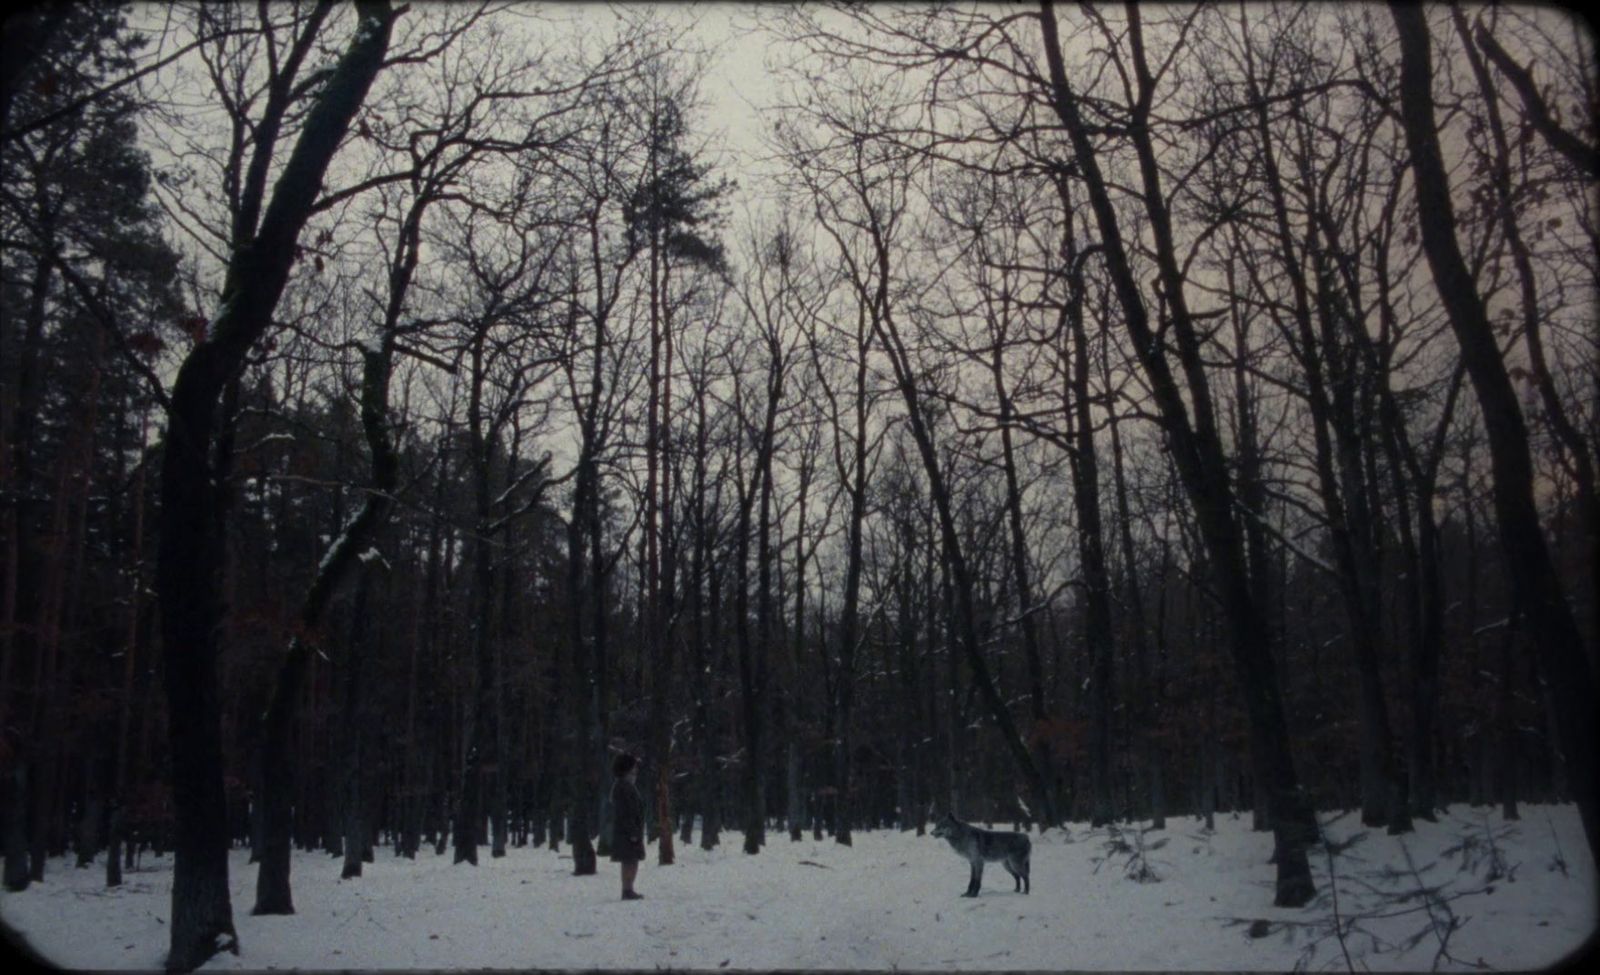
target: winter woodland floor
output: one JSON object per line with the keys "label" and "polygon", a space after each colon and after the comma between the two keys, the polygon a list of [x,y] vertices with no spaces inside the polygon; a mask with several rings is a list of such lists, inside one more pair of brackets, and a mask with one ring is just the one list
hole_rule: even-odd
{"label": "winter woodland floor", "polygon": [[[1172,818],[1166,831],[1116,834],[1083,826],[1034,838],[1032,895],[1017,894],[999,864],[989,864],[981,897],[962,900],[968,869],[940,839],[890,832],[858,833],[853,850],[774,833],[760,856],[745,856],[734,834],[715,852],[679,848],[675,867],[643,866],[638,886],[646,900],[620,903],[615,864],[603,862],[598,877],[573,878],[567,857],[524,848],[471,869],[426,851],[413,863],[382,849],[362,879],[340,882],[339,861],[320,854],[296,853],[293,878],[298,915],[257,919],[248,914],[255,872],[243,850],[235,851],[231,875],[241,955],[214,958],[209,969],[570,968],[718,968],[1343,970],[1530,969],[1554,965],[1593,936],[1597,921],[1596,880],[1574,806],[1523,806],[1521,821],[1505,823],[1496,811],[1460,806],[1405,838],[1361,829],[1356,815],[1327,816],[1336,883],[1330,885],[1328,852],[1313,851],[1320,898],[1307,910],[1273,909],[1269,834],[1250,832],[1247,818],[1219,817],[1212,835],[1195,818]],[[48,960],[70,968],[153,969],[165,950],[172,862],[148,857],[119,890],[103,888],[103,864],[79,871],[64,860],[50,862],[45,881],[17,894],[0,894],[0,917]],[[1335,933],[1335,915],[1343,920],[1343,945]],[[1159,880],[1138,881],[1141,865]]]}

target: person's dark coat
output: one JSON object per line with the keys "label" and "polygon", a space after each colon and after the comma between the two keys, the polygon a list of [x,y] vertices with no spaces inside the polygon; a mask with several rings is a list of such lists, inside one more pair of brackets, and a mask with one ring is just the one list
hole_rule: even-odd
{"label": "person's dark coat", "polygon": [[644,802],[637,788],[625,777],[616,779],[612,790],[613,820],[613,835],[610,859],[619,862],[640,861],[645,858],[644,833]]}

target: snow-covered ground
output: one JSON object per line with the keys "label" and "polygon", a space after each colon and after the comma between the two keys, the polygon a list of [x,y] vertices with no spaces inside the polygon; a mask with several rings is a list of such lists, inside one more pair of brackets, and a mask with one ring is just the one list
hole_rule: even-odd
{"label": "snow-covered ground", "polygon": [[[1596,880],[1574,806],[1524,806],[1520,822],[1504,823],[1496,811],[1461,807],[1406,838],[1362,831],[1354,814],[1328,818],[1337,885],[1329,884],[1327,851],[1313,852],[1319,898],[1310,909],[1273,909],[1269,835],[1249,831],[1247,818],[1220,817],[1211,836],[1195,818],[1181,818],[1142,838],[1156,883],[1131,880],[1131,852],[1113,852],[1109,833],[1084,827],[1033,837],[1032,894],[1017,894],[1000,864],[988,865],[980,898],[963,899],[968,869],[942,840],[892,832],[859,833],[853,849],[773,834],[760,856],[744,856],[735,833],[715,852],[679,848],[675,867],[643,866],[638,886],[645,900],[620,902],[616,865],[603,862],[598,877],[572,877],[567,857],[525,848],[468,868],[425,852],[413,863],[382,849],[359,880],[340,882],[337,859],[296,852],[293,879],[298,915],[263,918],[249,916],[255,874],[244,851],[235,851],[231,876],[241,953],[212,959],[206,969],[570,968],[1173,969],[1344,969],[1348,965],[1382,970],[1531,969],[1555,964],[1593,935],[1597,920]],[[103,868],[76,870],[66,861],[50,862],[44,883],[0,897],[0,916],[48,960],[73,969],[157,968],[166,946],[172,863],[148,857],[119,890],[103,888]],[[1334,893],[1344,926],[1343,946],[1334,933]]]}

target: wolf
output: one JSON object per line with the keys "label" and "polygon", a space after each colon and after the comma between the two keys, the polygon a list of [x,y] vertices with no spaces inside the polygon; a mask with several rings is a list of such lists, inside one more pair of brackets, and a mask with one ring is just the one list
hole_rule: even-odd
{"label": "wolf", "polygon": [[932,831],[933,836],[945,839],[958,854],[967,859],[971,866],[971,877],[967,891],[961,896],[976,897],[979,891],[985,861],[1001,861],[1016,883],[1015,890],[1027,894],[1031,887],[1029,877],[1030,871],[1031,841],[1024,833],[990,831],[960,821],[946,811],[939,816]]}

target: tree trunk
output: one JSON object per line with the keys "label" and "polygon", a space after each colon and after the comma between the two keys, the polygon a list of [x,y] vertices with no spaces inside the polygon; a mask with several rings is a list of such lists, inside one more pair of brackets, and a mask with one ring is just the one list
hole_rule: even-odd
{"label": "tree trunk", "polygon": [[222,539],[215,536],[220,487],[212,482],[215,411],[224,386],[236,376],[249,349],[267,327],[294,258],[295,242],[317,197],[326,168],[383,62],[394,17],[385,2],[363,4],[358,31],[310,110],[293,151],[281,173],[256,235],[232,255],[220,310],[205,336],[184,359],[172,388],[161,477],[161,518],[157,581],[160,598],[175,821],[175,853],[168,970],[191,971],[220,950],[238,951],[229,897],[226,814],[223,796],[216,639],[223,613],[215,586],[222,564]]}
{"label": "tree trunk", "polygon": [[[701,848],[709,851],[718,843],[716,809],[719,801],[716,788],[717,772],[712,715],[707,701],[712,689],[707,657],[709,637],[706,601],[707,577],[710,571],[711,530],[706,521],[706,469],[707,449],[706,383],[704,375],[696,376],[693,388],[695,403],[695,434],[692,482],[693,547],[688,595],[691,615],[690,645],[692,674],[687,684],[693,701],[692,732],[699,756],[696,784],[696,800],[701,819]],[[687,832],[683,842],[690,842]]]}
{"label": "tree trunk", "polygon": [[762,820],[759,801],[760,775],[758,756],[761,710],[755,675],[754,656],[748,621],[749,559],[749,540],[751,524],[751,507],[756,488],[744,484],[741,469],[736,474],[740,481],[740,495],[734,575],[734,613],[738,650],[738,670],[741,695],[741,715],[744,734],[744,751],[741,773],[741,823],[744,834],[743,851],[747,854],[759,854]]}
{"label": "tree trunk", "polygon": [[[1129,507],[1119,417],[1114,411],[1109,419],[1114,495],[1117,508],[1118,540],[1123,563],[1123,588],[1134,655],[1136,692],[1135,705],[1131,716],[1139,763],[1143,766],[1147,781],[1149,812],[1152,830],[1166,828],[1164,790],[1159,732],[1163,716],[1160,682],[1151,676],[1149,640],[1144,621],[1144,605],[1132,535],[1132,519]],[[1102,357],[1102,381],[1109,387],[1109,363]]]}
{"label": "tree trunk", "polygon": [[468,695],[464,733],[463,764],[456,815],[453,862],[478,865],[477,847],[488,838],[483,836],[484,778],[498,766],[497,731],[493,706],[495,685],[493,615],[495,529],[490,525],[492,469],[498,440],[486,429],[483,390],[486,379],[485,347],[491,320],[478,321],[471,348],[467,414],[469,450],[471,457],[475,528],[471,544],[470,656],[474,677]]}
{"label": "tree trunk", "polygon": [[[1389,825],[1393,831],[1409,830],[1408,810],[1399,789],[1392,733],[1385,704],[1378,661],[1378,602],[1375,587],[1379,571],[1370,534],[1370,514],[1365,503],[1360,432],[1354,409],[1355,385],[1360,378],[1343,370],[1337,334],[1352,327],[1335,328],[1336,311],[1326,283],[1331,278],[1313,227],[1306,231],[1303,254],[1297,254],[1289,221],[1289,207],[1271,136],[1266,104],[1252,77],[1250,81],[1262,167],[1273,205],[1277,253],[1293,295],[1291,342],[1304,371],[1312,427],[1318,483],[1335,551],[1336,570],[1359,679],[1359,752],[1363,824],[1370,826]],[[1308,286],[1302,257],[1309,259],[1315,287]],[[1314,293],[1321,334],[1314,330],[1312,303]],[[1264,578],[1264,569],[1252,558],[1253,577]],[[1264,514],[1253,504],[1250,528]],[[1241,424],[1248,413],[1241,404]],[[1236,304],[1235,321],[1243,319]]]}
{"label": "tree trunk", "polygon": [[1100,508],[1099,471],[1090,407],[1089,370],[1089,345],[1083,319],[1084,284],[1071,222],[1073,213],[1065,179],[1057,183],[1068,220],[1063,258],[1069,269],[1068,293],[1063,310],[1073,345],[1069,378],[1074,433],[1072,462],[1074,502],[1078,515],[1077,535],[1085,604],[1084,638],[1090,661],[1092,731],[1091,740],[1093,805],[1091,811],[1091,826],[1104,826],[1113,819],[1112,782],[1112,731],[1114,638],[1112,631],[1110,592]]}
{"label": "tree trunk", "polygon": [[8,804],[4,839],[5,843],[4,884],[6,890],[13,892],[23,892],[31,883],[28,856],[28,771],[25,762],[14,760],[8,778],[7,800]]}
{"label": "tree trunk", "polygon": [[1538,651],[1543,671],[1554,691],[1560,744],[1593,858],[1600,864],[1600,797],[1596,791],[1594,679],[1583,644],[1547,546],[1533,498],[1533,468],[1523,416],[1481,298],[1456,240],[1454,212],[1434,119],[1430,38],[1423,8],[1391,4],[1401,49],[1401,115],[1415,180],[1422,245],[1480,405],[1490,445],[1497,522],[1515,600]]}
{"label": "tree trunk", "polygon": [[1514,677],[1514,655],[1518,626],[1517,615],[1514,610],[1502,637],[1498,663],[1498,682],[1494,721],[1498,752],[1495,763],[1498,767],[1498,793],[1504,821],[1512,821],[1520,818],[1517,805],[1519,788],[1517,730],[1514,709],[1515,686]]}
{"label": "tree trunk", "polygon": [[863,564],[863,529],[866,509],[867,409],[866,387],[868,355],[873,335],[860,320],[867,312],[858,312],[853,406],[854,418],[850,472],[846,482],[849,498],[846,563],[838,654],[839,664],[835,679],[837,700],[836,706],[837,738],[834,773],[835,842],[845,846],[852,846],[853,798],[852,768],[854,691],[860,623],[860,594]]}
{"label": "tree trunk", "polygon": [[351,616],[351,624],[345,661],[344,688],[341,728],[338,745],[342,754],[342,773],[340,777],[344,796],[342,832],[344,851],[341,879],[360,878],[369,825],[364,816],[362,779],[364,760],[362,745],[364,722],[360,704],[364,693],[361,680],[367,627],[371,625],[367,610],[370,575],[363,571],[357,581]]}
{"label": "tree trunk", "polygon": [[[580,425],[581,440],[567,541],[568,650],[557,679],[570,682],[570,692],[556,686],[551,698],[558,710],[553,725],[566,730],[564,750],[559,744],[550,747],[561,752],[566,774],[552,792],[550,841],[554,850],[562,831],[560,810],[567,808],[570,818],[566,831],[573,851],[574,876],[594,875],[597,871],[596,850],[591,838],[590,811],[598,807],[596,772],[605,759],[600,729],[604,676],[605,598],[599,491],[598,454],[600,450],[599,417],[603,388],[606,321],[603,312],[597,314],[588,387]],[[609,851],[609,839],[601,822],[600,851]],[[598,231],[591,225],[591,243],[598,248]],[[592,623],[586,632],[584,621],[587,615]],[[605,308],[603,293],[597,303]]]}
{"label": "tree trunk", "polygon": [[254,915],[294,914],[290,877],[292,817],[290,799],[295,785],[289,739],[296,701],[305,682],[320,621],[335,592],[351,571],[362,571],[359,561],[391,508],[390,498],[398,479],[399,462],[388,430],[387,402],[392,346],[364,355],[361,416],[372,464],[370,487],[362,506],[331,546],[300,606],[297,631],[279,669],[261,733],[261,805],[263,842],[257,875]]}
{"label": "tree trunk", "polygon": [[[717,725],[714,711],[708,711],[706,733],[702,746],[702,761],[706,771],[703,785],[702,812],[703,816],[701,842],[702,849],[710,850],[719,844],[722,824],[723,803],[722,778],[715,749]],[[707,566],[710,618],[708,637],[711,646],[719,646],[725,638],[722,634],[723,605],[722,592],[723,568],[710,559]]]}
{"label": "tree trunk", "polygon": [[[1048,714],[1042,659],[1034,611],[1033,595],[1022,516],[1022,490],[1019,480],[1013,440],[1013,407],[1005,385],[1002,364],[1003,336],[994,343],[989,366],[1000,413],[1001,455],[1005,484],[1005,506],[1010,544],[1009,551],[1011,572],[1017,589],[1017,604],[1027,670],[1032,723],[1035,729],[1043,730]],[[1099,661],[1101,651],[1110,649],[1096,642],[1098,637],[1110,637],[1096,625],[1103,621],[1096,613],[1109,607],[1098,596],[1086,561],[1085,580],[1091,603],[1087,640],[1091,657]],[[1054,804],[1060,801],[1050,788],[1049,771],[1053,765],[1048,737],[1040,734],[1037,739],[1038,765],[1045,770],[1047,791],[1051,791]],[[1080,492],[1083,483],[1078,462],[1078,451],[1073,451],[1074,500],[1081,509],[1086,500]],[[1099,528],[1097,516],[1091,525],[1080,521],[1080,556],[1094,548],[1094,544],[1084,537]],[[1069,262],[1073,243],[1069,226],[1066,236]],[[1109,803],[1097,803],[1097,810],[1109,810]],[[1070,308],[1076,296],[1073,292],[1066,300]],[[1102,756],[1097,744],[1096,760]],[[1096,731],[1102,730],[1097,716]]]}
{"label": "tree trunk", "polygon": [[1041,811],[1042,822],[1058,823],[1052,798],[1035,761],[1021,737],[1006,704],[994,682],[982,653],[975,613],[973,581],[956,528],[953,507],[922,410],[907,354],[887,306],[888,246],[874,226],[874,240],[879,268],[878,300],[881,317],[875,323],[877,337],[888,354],[906,408],[911,430],[923,463],[940,528],[944,558],[949,562],[955,604],[955,619],[959,643],[992,719],[996,722],[1011,755]]}
{"label": "tree trunk", "polygon": [[1119,223],[1093,147],[1066,79],[1052,3],[1043,0],[1041,21],[1056,110],[1068,132],[1097,217],[1107,264],[1136,350],[1165,425],[1174,458],[1193,507],[1231,629],[1230,647],[1249,716],[1256,777],[1269,790],[1278,870],[1276,904],[1301,907],[1315,894],[1305,849],[1316,836],[1315,818],[1300,788],[1292,757],[1269,629],[1252,591],[1235,516],[1227,461],[1222,451],[1197,335],[1183,294],[1183,284],[1147,124],[1153,82],[1145,65],[1137,8],[1129,7],[1129,33],[1141,95],[1131,133],[1139,159],[1145,208],[1155,240],[1161,287],[1169,315],[1166,323],[1176,339],[1193,418],[1150,325],[1146,308],[1122,243]]}

